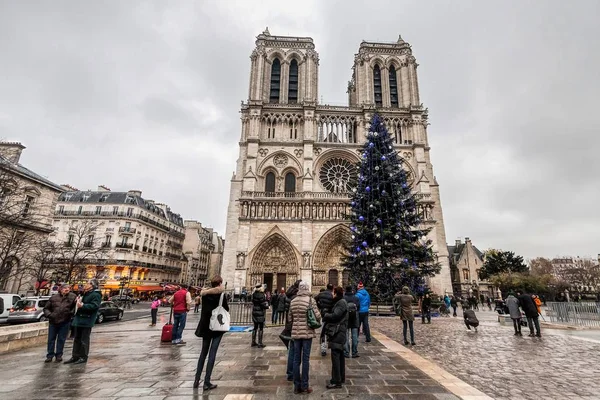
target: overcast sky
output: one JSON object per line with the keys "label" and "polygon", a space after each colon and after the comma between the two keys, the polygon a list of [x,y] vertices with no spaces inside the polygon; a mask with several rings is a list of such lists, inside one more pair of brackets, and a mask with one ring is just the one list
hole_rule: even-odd
{"label": "overcast sky", "polygon": [[247,99],[250,58],[256,36],[268,26],[272,35],[311,36],[320,55],[319,95],[325,103],[345,104],[353,57],[361,41],[395,41],[399,34],[410,44],[419,63],[421,99],[430,111],[429,135],[433,165],[440,187],[448,243],[466,235],[481,249],[492,247],[514,251],[526,257],[600,254],[600,110],[600,30],[598,1],[414,1],[368,1],[325,1],[113,1],[0,1],[0,139],[20,141],[27,146],[21,160],[24,165],[58,183],[68,183],[80,189],[94,189],[101,183],[115,190],[141,189],[144,197],[166,203],[187,219],[196,219],[224,234],[230,181],[238,153],[240,101]]}

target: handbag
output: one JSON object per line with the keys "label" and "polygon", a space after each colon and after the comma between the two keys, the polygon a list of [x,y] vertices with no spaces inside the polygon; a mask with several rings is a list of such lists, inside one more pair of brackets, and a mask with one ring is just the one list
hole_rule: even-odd
{"label": "handbag", "polygon": [[230,315],[228,311],[222,306],[223,301],[224,293],[221,293],[219,304],[212,312],[209,325],[209,330],[217,332],[226,332],[230,330]]}
{"label": "handbag", "polygon": [[307,310],[307,324],[309,328],[313,329],[317,329],[321,327],[321,323],[317,318],[312,307],[312,297],[310,297],[309,300],[309,306]]}

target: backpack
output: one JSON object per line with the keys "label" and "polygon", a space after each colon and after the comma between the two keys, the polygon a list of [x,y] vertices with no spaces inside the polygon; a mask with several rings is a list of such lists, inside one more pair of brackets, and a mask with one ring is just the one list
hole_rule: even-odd
{"label": "backpack", "polygon": [[230,330],[230,315],[228,311],[222,306],[224,293],[221,293],[219,304],[212,312],[209,325],[209,330],[217,332],[226,332]]}
{"label": "backpack", "polygon": [[357,307],[355,303],[353,302],[348,302],[347,305],[348,305],[347,307],[349,315],[350,318],[356,317],[355,316],[357,312]]}

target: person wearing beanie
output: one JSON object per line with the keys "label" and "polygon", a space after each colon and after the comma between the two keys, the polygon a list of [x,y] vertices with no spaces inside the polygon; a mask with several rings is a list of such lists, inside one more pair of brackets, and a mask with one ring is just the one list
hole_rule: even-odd
{"label": "person wearing beanie", "polygon": [[518,299],[514,296],[514,292],[511,290],[509,292],[505,302],[506,302],[506,307],[508,308],[510,316],[513,321],[514,331],[515,331],[514,336],[522,336],[521,327],[522,316],[520,308]]}
{"label": "person wearing beanie", "polygon": [[76,310],[73,324],[76,328],[72,351],[72,357],[64,364],[79,364],[86,363],[88,359],[90,344],[90,337],[92,328],[96,321],[102,298],[101,294],[98,290],[99,284],[97,279],[91,279],[84,287],[84,291],[83,296],[78,296],[76,302]]}
{"label": "person wearing beanie", "polygon": [[290,312],[292,346],[294,347],[293,358],[293,372],[294,394],[307,393],[311,393],[312,389],[309,385],[309,364],[312,341],[316,336],[315,330],[308,326],[308,321],[307,312],[310,306],[318,320],[322,319],[315,300],[311,296],[310,288],[308,282],[300,281],[296,297],[291,301]]}
{"label": "person wearing beanie", "polygon": [[396,300],[396,303],[400,305],[400,316],[403,323],[403,332],[404,344],[408,345],[409,343],[407,339],[407,328],[409,328],[411,340],[411,345],[415,346],[414,333],[414,317],[412,309],[412,304],[415,299],[410,293],[410,289],[406,286],[403,286],[401,294],[395,296]]}
{"label": "person wearing beanie", "polygon": [[[251,347],[257,347],[262,348],[266,346],[263,343],[263,335],[266,311],[270,307],[264,292],[264,286],[261,284],[257,284],[255,288],[252,298],[253,309],[252,312],[252,319],[254,324],[254,328],[252,332],[252,340]],[[258,344],[257,341],[257,336],[258,338]]]}
{"label": "person wearing beanie", "polygon": [[359,316],[359,335],[360,333],[360,327],[362,327],[362,332],[364,333],[367,343],[371,341],[371,337],[369,323],[368,319],[370,306],[371,302],[369,293],[367,291],[364,287],[363,283],[359,282],[357,287],[357,291],[356,296],[359,300],[360,304],[358,316]]}

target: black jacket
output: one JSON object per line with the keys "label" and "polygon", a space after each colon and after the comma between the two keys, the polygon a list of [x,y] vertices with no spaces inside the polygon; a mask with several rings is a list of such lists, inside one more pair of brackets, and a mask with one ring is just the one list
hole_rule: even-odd
{"label": "black jacket", "polygon": [[333,298],[333,304],[332,311],[324,315],[323,320],[326,324],[323,328],[328,336],[329,348],[339,350],[343,349],[347,339],[348,319],[348,310],[346,301],[342,298]]}
{"label": "black jacket", "polygon": [[268,307],[268,303],[265,294],[261,291],[257,290],[253,293],[252,298],[253,307],[252,314],[252,318],[254,323],[265,323],[265,317],[266,311],[265,311]]}
{"label": "black jacket", "polygon": [[476,316],[474,311],[469,309],[470,310],[464,310],[463,314],[465,321],[467,321],[472,324],[478,324],[479,322]]}
{"label": "black jacket", "polygon": [[538,316],[537,308],[533,299],[530,294],[521,294],[518,298],[521,308],[525,314],[529,318],[533,318]]}
{"label": "black jacket", "polygon": [[422,301],[421,306],[423,312],[429,312],[431,308],[431,298],[429,298],[423,297]]}
{"label": "black jacket", "polygon": [[[348,329],[359,328],[359,324],[358,311],[360,308],[360,302],[357,296],[356,296],[351,292],[346,292],[343,299],[347,301],[349,313],[348,311]],[[357,312],[350,312],[350,303],[355,303]]]}
{"label": "black jacket", "polygon": [[[195,333],[197,337],[208,338],[213,338],[221,335],[226,332],[216,331],[210,331],[210,320],[213,310],[218,307],[221,294],[225,289],[221,287],[205,289],[201,291],[202,304],[200,320]],[[225,310],[229,311],[229,308],[227,300],[227,296],[224,296],[222,305]]]}
{"label": "black jacket", "polygon": [[316,302],[317,300],[317,305],[322,315],[331,311],[333,304],[333,296],[331,292],[331,291],[326,290],[324,291],[319,293],[315,298]]}
{"label": "black jacket", "polygon": [[71,292],[65,296],[59,293],[52,296],[48,301],[43,310],[43,312],[50,324],[60,324],[71,320],[74,314],[77,295]]}

